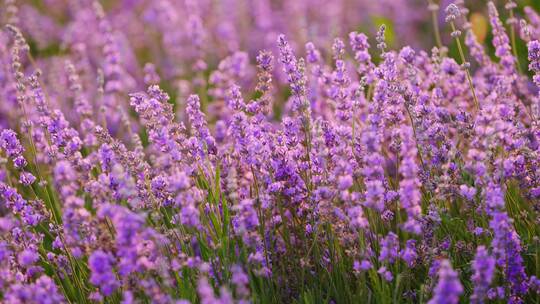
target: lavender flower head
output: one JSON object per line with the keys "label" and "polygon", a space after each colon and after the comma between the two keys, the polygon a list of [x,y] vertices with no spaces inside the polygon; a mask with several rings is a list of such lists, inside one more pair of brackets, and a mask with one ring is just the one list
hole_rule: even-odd
{"label": "lavender flower head", "polygon": [[116,276],[113,271],[112,267],[114,259],[111,254],[99,250],[92,253],[89,259],[89,265],[92,275],[91,273],[90,281],[95,285],[99,287],[102,293],[106,296],[111,295],[120,285],[116,278]]}
{"label": "lavender flower head", "polygon": [[493,257],[491,257],[484,246],[479,246],[477,250],[473,264],[474,273],[472,277],[472,280],[474,284],[474,291],[470,298],[471,303],[484,303],[487,296],[487,292],[493,278],[495,269],[495,261]]}
{"label": "lavender flower head", "polygon": [[299,62],[293,52],[292,47],[291,47],[283,34],[279,35],[277,40],[280,56],[280,60],[283,65],[283,70],[286,75],[294,97],[293,108],[296,111],[304,111],[307,105],[305,104],[306,82],[302,61]]}
{"label": "lavender flower head", "polygon": [[440,262],[440,264],[437,276],[438,276],[438,282],[433,292],[433,296],[428,303],[431,304],[455,304],[459,303],[459,297],[463,292],[463,288],[459,280],[458,275],[452,268],[449,261],[445,259]]}

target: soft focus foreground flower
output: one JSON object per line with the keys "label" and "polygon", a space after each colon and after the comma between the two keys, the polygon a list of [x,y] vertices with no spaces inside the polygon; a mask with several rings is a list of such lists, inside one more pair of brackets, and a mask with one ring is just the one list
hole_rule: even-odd
{"label": "soft focus foreground flower", "polygon": [[459,297],[463,291],[463,288],[459,280],[456,272],[452,268],[448,260],[443,260],[440,264],[438,274],[438,282],[434,290],[434,295],[428,303],[433,304],[444,304],[459,303]]}

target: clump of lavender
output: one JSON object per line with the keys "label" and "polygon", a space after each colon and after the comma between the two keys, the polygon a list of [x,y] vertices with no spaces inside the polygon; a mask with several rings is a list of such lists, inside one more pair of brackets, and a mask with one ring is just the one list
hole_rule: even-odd
{"label": "clump of lavender", "polygon": [[[492,34],[486,39],[462,0],[444,4],[447,29],[440,24],[437,1],[315,1],[218,1],[114,1],[102,6],[99,1],[54,1],[43,5],[6,0],[0,12],[0,163],[0,303],[287,303],[291,302],[372,303],[538,302],[540,287],[538,276],[540,197],[540,16],[534,7],[523,7],[516,1],[506,1],[504,15],[492,1],[485,5]],[[374,29],[372,20],[386,20]],[[480,2],[466,6],[479,11]],[[520,57],[526,43],[529,56]],[[520,69],[527,60],[529,74]]]}

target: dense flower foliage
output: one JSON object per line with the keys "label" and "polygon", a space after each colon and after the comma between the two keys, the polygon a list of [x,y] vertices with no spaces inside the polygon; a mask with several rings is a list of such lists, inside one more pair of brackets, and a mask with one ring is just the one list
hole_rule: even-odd
{"label": "dense flower foliage", "polygon": [[[0,302],[5,303],[463,303],[530,303],[540,301],[540,16],[538,10],[509,0],[503,4],[479,1],[346,1],[212,0],[28,1],[5,0],[0,8]],[[432,21],[430,32],[420,31]]]}

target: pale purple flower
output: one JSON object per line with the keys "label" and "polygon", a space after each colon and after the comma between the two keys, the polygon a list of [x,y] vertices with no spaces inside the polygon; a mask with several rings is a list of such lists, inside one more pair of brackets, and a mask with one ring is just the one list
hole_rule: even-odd
{"label": "pale purple flower", "polygon": [[106,296],[111,295],[120,285],[112,268],[114,261],[114,259],[111,254],[99,250],[94,252],[93,252],[89,259],[89,267],[91,271],[91,275],[90,279],[91,283],[99,287],[102,293]]}
{"label": "pale purple flower", "polygon": [[379,257],[380,262],[381,261],[389,261],[387,262],[392,263],[398,258],[399,248],[399,241],[398,237],[395,233],[391,232],[382,240],[381,245],[381,249]]}
{"label": "pale purple flower", "polygon": [[392,272],[389,270],[384,266],[383,266],[379,268],[377,272],[383,277],[383,279],[387,281],[387,282],[391,282],[393,279],[394,278]]}
{"label": "pale purple flower", "polygon": [[508,74],[514,73],[515,69],[515,59],[511,51],[510,40],[503,25],[499,18],[499,15],[494,3],[492,2],[488,2],[489,19],[492,27],[493,37],[493,44],[495,48],[495,55],[500,58],[500,62],[502,66]]}
{"label": "pale purple flower", "polygon": [[463,288],[459,280],[457,272],[453,270],[451,266],[449,261],[445,259],[440,262],[438,273],[437,271],[438,282],[433,292],[433,297],[427,302],[430,304],[458,304],[460,295],[463,293]]}

